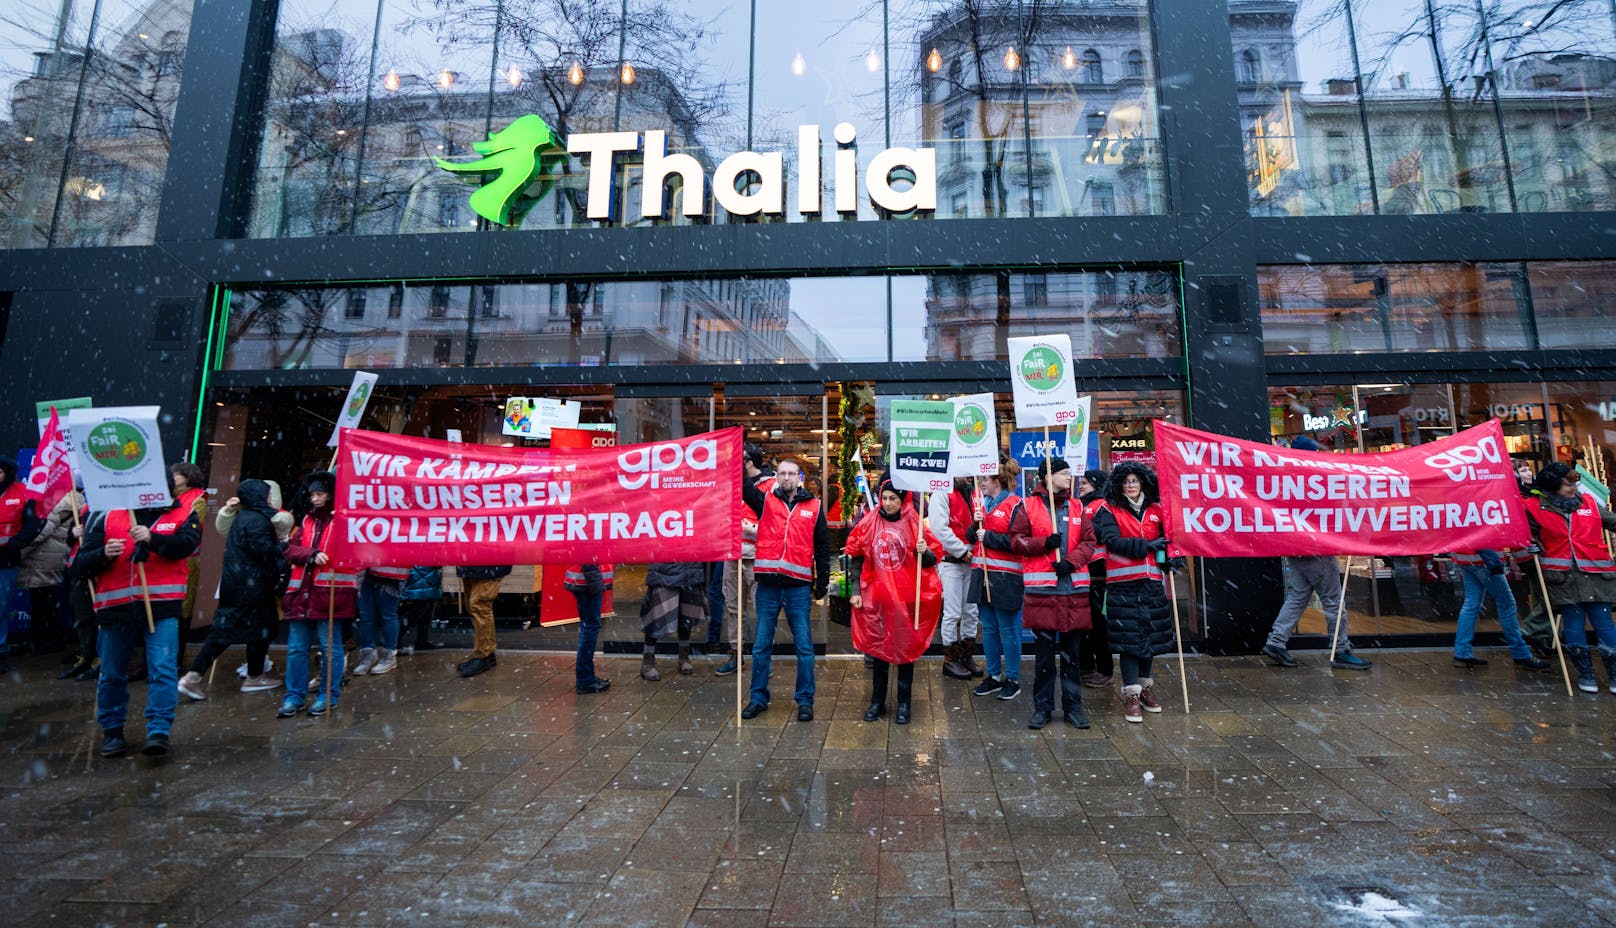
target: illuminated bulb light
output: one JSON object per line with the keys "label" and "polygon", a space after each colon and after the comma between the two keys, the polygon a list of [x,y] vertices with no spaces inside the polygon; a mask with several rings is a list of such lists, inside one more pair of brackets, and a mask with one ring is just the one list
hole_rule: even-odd
{"label": "illuminated bulb light", "polygon": [[869,72],[875,72],[879,70],[881,66],[881,58],[873,48],[867,54],[865,61],[866,67]]}
{"label": "illuminated bulb light", "polygon": [[24,142],[31,143],[35,141],[35,137],[31,135],[24,135]]}
{"label": "illuminated bulb light", "polygon": [[636,78],[636,73],[634,68],[631,63],[625,62],[621,65],[620,76],[621,82],[625,85],[632,84]]}
{"label": "illuminated bulb light", "polygon": [[1071,48],[1067,47],[1064,52],[1061,60],[1064,69],[1069,70],[1075,69],[1077,65],[1077,57]]}
{"label": "illuminated bulb light", "polygon": [[581,64],[575,61],[568,70],[567,75],[567,80],[572,84],[576,86],[582,84],[585,77]]}
{"label": "illuminated bulb light", "polygon": [[401,87],[401,82],[396,70],[390,69],[384,79],[383,84],[386,89],[390,91],[396,91]]}
{"label": "illuminated bulb light", "polygon": [[938,49],[934,47],[927,56],[925,62],[927,68],[930,72],[935,73],[941,69],[943,64],[943,59]]}
{"label": "illuminated bulb light", "polygon": [[1003,61],[1005,69],[1011,71],[1015,71],[1020,68],[1022,61],[1021,57],[1014,47],[1009,47],[1006,52]]}
{"label": "illuminated bulb light", "polygon": [[441,87],[447,89],[453,85],[455,78],[453,72],[446,68],[438,75],[438,82]]}
{"label": "illuminated bulb light", "polygon": [[514,63],[508,70],[505,75],[508,82],[513,88],[520,86],[523,79],[523,73]]}
{"label": "illuminated bulb light", "polygon": [[790,65],[791,70],[794,75],[801,76],[805,74],[806,70],[806,62],[803,53],[799,52],[794,55]]}

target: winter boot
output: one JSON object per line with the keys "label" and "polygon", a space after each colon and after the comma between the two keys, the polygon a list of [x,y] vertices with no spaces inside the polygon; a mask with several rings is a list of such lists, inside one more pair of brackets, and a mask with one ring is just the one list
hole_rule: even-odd
{"label": "winter boot", "polygon": [[371,675],[379,675],[391,672],[397,668],[397,651],[385,648],[379,648],[377,654],[377,660],[370,670]]}
{"label": "winter boot", "polygon": [[1616,694],[1616,650],[1601,648],[1600,653],[1606,672],[1609,692]]}
{"label": "winter boot", "polygon": [[1594,675],[1592,658],[1589,648],[1585,646],[1569,646],[1563,649],[1577,671],[1577,688],[1583,692],[1598,693],[1598,686]]}
{"label": "winter boot", "polygon": [[969,672],[972,678],[984,677],[985,672],[975,661],[974,657],[979,643],[975,637],[969,638],[962,638],[960,642],[961,652],[960,662]]}
{"label": "winter boot", "polygon": [[682,640],[678,642],[678,672],[682,675],[689,675],[693,674],[694,670],[691,660],[691,642],[688,640]]}
{"label": "winter boot", "polygon": [[660,674],[655,667],[656,642],[654,638],[646,635],[643,647],[642,666],[639,675],[646,681],[655,682],[661,679]]}
{"label": "winter boot", "polygon": [[943,671],[944,676],[953,679],[967,680],[972,679],[971,669],[966,663],[966,647],[963,641],[958,641],[945,647]]}
{"label": "winter boot", "polygon": [[1123,685],[1123,705],[1125,721],[1132,723],[1141,723],[1143,719],[1143,709],[1139,694],[1143,688],[1139,685]]}
{"label": "winter boot", "polygon": [[1141,677],[1139,699],[1143,711],[1154,713],[1163,712],[1162,705],[1156,698],[1153,692],[1153,679]]}
{"label": "winter boot", "polygon": [[370,674],[378,661],[377,651],[373,648],[362,648],[359,652],[359,658],[351,673],[355,675],[363,675]]}
{"label": "winter boot", "polygon": [[912,664],[899,669],[896,685],[896,709],[894,717],[894,722],[899,725],[907,725],[911,719],[911,702],[913,683]]}

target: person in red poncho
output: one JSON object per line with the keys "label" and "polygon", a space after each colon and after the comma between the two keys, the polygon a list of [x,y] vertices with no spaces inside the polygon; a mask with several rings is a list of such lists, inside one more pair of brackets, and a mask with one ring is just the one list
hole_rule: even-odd
{"label": "person in red poncho", "polygon": [[[884,712],[890,665],[898,664],[896,724],[910,722],[914,661],[925,652],[941,617],[942,585],[935,568],[945,552],[936,537],[922,525],[908,493],[895,489],[888,480],[880,485],[880,507],[865,514],[851,532],[844,550],[851,559],[848,581],[858,590],[851,597],[853,647],[873,659],[871,703],[863,719],[874,723]],[[920,603],[918,629],[915,620],[916,570],[920,570]]]}

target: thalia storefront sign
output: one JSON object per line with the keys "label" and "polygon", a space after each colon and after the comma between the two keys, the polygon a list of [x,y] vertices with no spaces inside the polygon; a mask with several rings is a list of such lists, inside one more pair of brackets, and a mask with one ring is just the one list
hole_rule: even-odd
{"label": "thalia storefront sign", "polygon": [[[552,181],[566,155],[588,158],[586,218],[609,221],[618,213],[619,157],[626,164],[640,154],[639,219],[666,219],[672,206],[668,182],[677,177],[677,208],[683,216],[694,218],[707,215],[709,182],[703,164],[690,153],[668,152],[666,131],[580,133],[567,136],[565,153],[557,151],[556,138],[539,116],[528,115],[489,135],[489,141],[472,146],[484,157],[466,163],[435,159],[442,169],[456,173],[494,175],[470,200],[474,210],[495,223],[508,224],[513,205],[536,178]],[[800,215],[821,214],[825,189],[820,126],[799,126],[793,181],[788,184],[784,153],[743,151],[731,154],[718,163],[711,176],[711,196],[718,206],[734,216],[783,215],[793,190]],[[846,122],[835,125],[830,177],[835,213],[857,214],[860,180],[874,208],[886,215],[936,210],[936,150],[894,147],[881,150],[866,162],[861,179],[855,126]]]}

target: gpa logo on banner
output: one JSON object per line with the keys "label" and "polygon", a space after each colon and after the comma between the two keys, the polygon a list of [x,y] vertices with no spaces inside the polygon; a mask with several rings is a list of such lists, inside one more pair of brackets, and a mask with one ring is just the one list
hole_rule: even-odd
{"label": "gpa logo on banner", "polygon": [[1485,474],[1478,472],[1474,465],[1484,462],[1501,464],[1503,456],[1494,438],[1489,436],[1472,445],[1463,445],[1447,449],[1424,459],[1425,465],[1441,470],[1454,482],[1462,482],[1470,480],[1501,479],[1498,474]]}
{"label": "gpa logo on banner", "polygon": [[660,443],[635,448],[619,454],[617,460],[624,473],[618,474],[618,482],[626,489],[677,487],[689,483],[688,475],[678,472],[685,471],[715,470],[717,465],[717,442],[711,439],[699,439],[685,445],[678,443]]}

